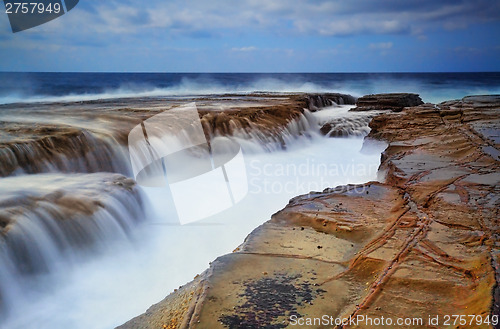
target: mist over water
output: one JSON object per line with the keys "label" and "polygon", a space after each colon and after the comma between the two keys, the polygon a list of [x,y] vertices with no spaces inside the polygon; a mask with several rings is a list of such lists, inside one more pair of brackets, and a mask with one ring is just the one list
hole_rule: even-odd
{"label": "mist over water", "polygon": [[[57,257],[48,271],[20,278],[12,278],[0,273],[2,283],[11,286],[20,286],[19,290],[11,291],[12,303],[8,312],[0,321],[0,328],[10,329],[35,327],[41,329],[73,328],[78,329],[106,329],[114,327],[145,311],[148,307],[162,299],[176,288],[188,282],[196,275],[205,270],[216,257],[230,252],[244,241],[245,237],[259,225],[270,219],[271,215],[285,206],[290,198],[329,187],[375,180],[381,152],[386,146],[362,140],[366,130],[361,129],[359,134],[344,138],[327,138],[318,133],[320,124],[329,118],[348,117],[357,117],[364,114],[348,112],[349,106],[329,108],[304,116],[302,128],[284,130],[282,138],[287,143],[285,148],[262,146],[272,140],[246,138],[244,143],[244,136],[233,137],[242,144],[249,187],[247,196],[232,208],[189,225],[177,225],[174,206],[168,202],[168,189],[141,188],[147,213],[136,215],[142,218],[137,225],[128,230],[129,237],[121,239],[111,239],[97,252],[75,256],[68,250],[68,259]],[[24,184],[36,187],[32,193],[42,186],[35,180],[31,181],[27,175],[6,179],[10,184],[4,184],[5,191],[22,190]],[[69,192],[78,193],[85,184],[89,184],[87,175],[75,175],[68,186],[64,185]],[[61,177],[61,183],[53,182],[49,189],[60,189],[63,175],[47,176],[43,174],[38,179],[43,181],[52,177]],[[194,208],[199,204],[192,200]]]}
{"label": "mist over water", "polygon": [[[271,214],[283,208],[290,198],[313,190],[320,191],[327,187],[350,183],[360,183],[375,179],[380,153],[364,154],[360,153],[363,141],[361,137],[347,139],[319,138],[312,143],[299,145],[287,151],[246,155],[246,162],[249,178],[249,193],[246,198],[234,207],[197,223],[181,226],[171,223],[175,215],[172,207],[165,202],[166,196],[157,189],[144,189],[154,213],[149,220],[135,231],[133,239],[116,242],[105,250],[102,255],[95,255],[48,277],[37,279],[40,284],[35,284],[17,305],[1,328],[29,328],[34,322],[39,329],[69,328],[80,329],[105,329],[114,327],[145,311],[148,307],[162,299],[176,288],[186,283],[205,270],[216,257],[230,252],[239,245],[252,230],[269,219]],[[328,172],[322,168],[329,163]]]}
{"label": "mist over water", "polygon": [[0,95],[0,104],[19,102],[44,102],[55,101],[66,102],[128,97],[174,97],[207,95],[231,93],[272,92],[336,92],[360,96],[373,93],[410,92],[419,94],[425,102],[437,103],[447,100],[456,99],[475,94],[500,94],[500,73],[295,73],[285,74],[231,73],[57,73],[0,73],[0,79],[4,82]]}

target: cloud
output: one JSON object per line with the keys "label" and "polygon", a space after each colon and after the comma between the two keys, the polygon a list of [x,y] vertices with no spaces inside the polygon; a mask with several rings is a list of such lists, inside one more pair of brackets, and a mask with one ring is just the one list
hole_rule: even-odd
{"label": "cloud", "polygon": [[[351,62],[356,58],[364,58],[360,62],[364,71],[369,55],[377,54],[395,57],[411,47],[425,47],[437,52],[476,42],[478,48],[491,41],[483,37],[473,38],[480,33],[491,35],[500,25],[500,1],[486,0],[349,0],[301,0],[292,2],[288,0],[188,0],[150,0],[146,2],[134,0],[84,0],[67,15],[23,33],[12,34],[6,16],[0,28],[1,52],[11,59],[9,63],[20,63],[19,54],[31,58],[46,70],[44,62],[36,59],[42,56],[55,63],[50,69],[56,71],[61,58],[72,59],[74,55],[85,54],[82,65],[86,67],[116,67],[127,66],[154,68],[154,62],[159,70],[186,70],[175,64],[186,58],[203,70],[208,70],[212,66],[224,71],[229,63],[237,68],[243,58],[256,58],[253,63],[246,61],[241,65],[264,65],[271,70],[279,69],[288,57],[289,68],[305,70],[312,65],[317,65],[313,58],[326,58],[335,56],[336,61],[325,61],[325,69],[334,70],[339,63],[357,69]],[[475,26],[466,35],[462,30]],[[425,53],[424,48],[416,48],[418,53]],[[402,60],[393,65],[404,65]],[[399,45],[395,50],[393,42]]]}
{"label": "cloud", "polygon": [[295,24],[298,30],[304,34],[318,34],[324,36],[344,36],[366,34],[401,34],[410,32],[410,27],[406,24],[393,19],[381,20],[368,20],[361,15],[357,15],[348,18],[344,18],[330,22],[325,22],[324,24],[320,25],[312,21],[300,21]]}
{"label": "cloud", "polygon": [[233,48],[230,50],[237,52],[249,52],[257,50],[257,48],[253,46],[248,47],[234,48]]}
{"label": "cloud", "polygon": [[481,52],[485,50],[481,49],[480,49],[473,47],[468,47],[458,46],[460,47],[455,47],[453,50],[457,53],[463,54],[467,53],[472,54],[476,54]]}
{"label": "cloud", "polygon": [[232,35],[240,33],[246,34],[266,32],[270,34],[295,35],[342,36],[366,34],[382,35],[395,34],[412,34],[419,35],[430,29],[462,29],[476,23],[500,20],[500,2],[488,0],[444,0],[440,1],[428,0],[383,0],[379,1],[361,0],[342,1],[320,0],[306,0],[295,2],[284,0],[242,0],[238,1],[224,0],[193,0],[189,1],[173,0],[169,1],[151,0],[146,3],[128,0],[116,1],[89,0],[80,4],[74,15],[83,15],[88,21],[88,28],[98,33],[121,34],[138,34],[146,32],[163,31],[172,36],[184,35],[188,36],[197,35],[208,37]]}
{"label": "cloud", "polygon": [[368,47],[370,50],[378,52],[379,55],[381,56],[385,56],[389,54],[389,50],[393,47],[393,43],[391,42],[381,42],[379,43],[370,43]]}
{"label": "cloud", "polygon": [[370,49],[379,50],[387,50],[391,48],[392,48],[393,44],[392,42],[383,42],[379,43],[371,43],[369,46]]}

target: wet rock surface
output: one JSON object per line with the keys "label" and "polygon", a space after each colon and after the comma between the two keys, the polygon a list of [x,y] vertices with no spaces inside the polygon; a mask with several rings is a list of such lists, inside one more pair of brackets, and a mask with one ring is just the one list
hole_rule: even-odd
{"label": "wet rock surface", "polygon": [[417,106],[423,104],[423,102],[419,96],[420,95],[409,93],[390,93],[386,94],[376,94],[364,96],[359,98],[356,103],[356,107],[350,111],[359,111],[382,110],[391,110],[396,112],[401,111],[404,107]]}
{"label": "wet rock surface", "polygon": [[88,252],[94,253],[100,251],[113,240],[131,236],[139,223],[145,221],[144,200],[134,180],[118,174],[106,173],[95,173],[91,174],[42,174],[0,178],[0,261],[1,266],[0,295],[0,316],[7,312],[15,299],[12,295],[12,290],[28,294],[31,286],[22,280],[36,277],[60,269],[63,263],[76,263],[85,258]]}
{"label": "wet rock surface", "polygon": [[353,96],[349,95],[334,93],[326,94],[308,94],[307,97],[308,102],[309,110],[313,112],[325,107],[340,105],[352,105],[356,104],[357,98]]}
{"label": "wet rock surface", "polygon": [[[265,138],[274,137],[277,143],[285,144],[280,135],[283,130],[289,129],[290,133],[301,134],[300,121],[306,109],[312,108],[317,109],[325,105],[336,103],[354,103],[354,96],[339,94],[313,95],[303,94],[248,94],[242,95],[232,94],[190,98],[139,98],[104,100],[67,103],[52,103],[14,104],[0,105],[0,177],[14,175],[47,172],[68,172],[72,173],[110,171],[129,175],[130,167],[113,161],[117,159],[128,161],[121,147],[127,146],[129,131],[146,119],[175,107],[195,102],[207,140],[219,135],[230,135],[241,134],[244,138],[255,137]],[[253,136],[249,136],[253,132],[258,132]]]}
{"label": "wet rock surface", "polygon": [[44,249],[53,248],[62,252],[71,248],[81,249],[90,248],[104,238],[104,233],[110,233],[109,237],[119,234],[129,234],[137,222],[144,220],[142,196],[136,186],[135,181],[118,174],[104,173],[82,175],[41,174],[34,176],[24,176],[4,178],[0,180],[0,243],[1,249],[0,257],[8,255],[13,263],[20,268],[20,272],[39,272],[50,267],[46,258],[50,258]]}
{"label": "wet rock surface", "polygon": [[255,328],[260,328],[264,327],[276,329],[286,327],[285,321],[279,324],[278,320],[293,316],[301,317],[301,314],[297,313],[297,306],[308,304],[312,305],[312,301],[319,295],[324,292],[322,289],[314,287],[312,283],[302,280],[300,274],[292,275],[285,273],[274,273],[270,277],[266,277],[256,280],[249,280],[242,282],[245,290],[237,296],[241,299],[240,304],[235,307],[233,312],[229,315],[224,314],[219,317],[219,321],[226,326],[230,328],[236,327]]}
{"label": "wet rock surface", "polygon": [[34,212],[44,212],[40,209],[46,207],[54,207],[52,214],[57,207],[60,221],[70,221],[81,216],[89,216],[100,210],[105,208],[104,200],[106,196],[111,196],[122,193],[130,193],[140,201],[135,181],[131,179],[118,174],[104,173],[84,175],[79,174],[73,175],[47,174],[30,177],[25,176],[5,178],[0,181],[0,238],[8,236],[10,229],[17,225],[16,223],[27,218],[27,213]]}
{"label": "wet rock surface", "polygon": [[322,124],[320,131],[321,134],[330,137],[337,137],[360,136],[366,136],[370,130],[368,125],[372,118],[379,114],[379,111],[371,111],[368,113],[364,112],[360,112],[355,115],[351,112],[346,116],[328,120],[328,122]]}
{"label": "wet rock surface", "polygon": [[[144,314],[125,324],[121,328],[292,328],[290,316],[314,318],[326,315],[338,318],[361,315],[376,318],[422,318],[423,325],[399,325],[398,328],[445,327],[442,321],[437,327],[427,323],[429,316],[462,315],[487,317],[498,313],[499,242],[500,176],[500,161],[498,157],[500,128],[500,96],[476,96],[434,105],[410,106],[398,113],[381,114],[372,120],[370,138],[386,140],[389,145],[383,154],[380,169],[383,181],[338,187],[292,199],[289,205],[249,235],[244,243],[231,254],[218,258],[208,270],[187,286],[194,294],[175,292]],[[193,311],[174,315],[161,310],[180,304]],[[372,328],[365,322],[338,327]],[[474,323],[470,327],[490,328],[494,325]],[[176,318],[177,326],[168,326]],[[310,328],[323,327],[317,324]]]}

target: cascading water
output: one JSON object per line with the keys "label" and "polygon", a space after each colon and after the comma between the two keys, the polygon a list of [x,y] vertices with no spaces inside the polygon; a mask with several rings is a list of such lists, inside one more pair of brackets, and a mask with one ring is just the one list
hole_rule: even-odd
{"label": "cascading water", "polygon": [[85,175],[44,174],[4,178],[0,180],[0,234],[0,261],[2,265],[0,271],[0,314],[14,308],[27,295],[31,295],[39,289],[32,284],[41,277],[59,270],[64,271],[66,267],[75,265],[89,254],[96,254],[95,250],[103,249],[113,241],[130,237],[138,222],[146,219],[142,195],[133,181],[117,174],[96,173]]}
{"label": "cascading water", "polygon": [[337,107],[340,105],[355,105],[356,101],[356,98],[350,95],[340,94],[320,94],[318,95],[309,95],[308,97],[309,109],[312,111],[316,111],[321,110],[328,107]]}
{"label": "cascading water", "polygon": [[[0,296],[5,315],[0,322],[0,328],[27,328],[36,323],[36,328],[112,328],[142,312],[174,289],[205,269],[213,259],[234,249],[256,227],[270,218],[271,214],[284,207],[290,198],[312,191],[349,183],[360,183],[375,179],[382,146],[377,146],[371,153],[359,152],[363,144],[363,135],[367,133],[368,114],[346,112],[350,107],[336,106],[312,113],[307,110],[282,128],[272,131],[251,124],[249,129],[235,128],[231,138],[239,143],[244,151],[249,190],[247,196],[234,207],[190,225],[174,225],[175,210],[173,204],[168,202],[169,190],[158,188],[142,188],[152,212],[147,214],[139,192],[128,184],[126,178],[112,174],[57,174],[27,175],[2,179],[0,183],[2,194],[0,205],[13,205],[0,214],[0,225],[5,233],[0,244],[0,262],[6,266],[0,267]],[[333,122],[340,117],[348,117],[361,126],[353,130],[340,125],[337,129],[344,129],[349,138],[328,138],[321,136],[319,129],[326,122]],[[108,144],[104,152],[85,155],[101,167],[94,170],[102,170],[117,145]],[[78,162],[66,162],[66,167],[55,167],[49,169],[73,172],[94,171]],[[122,169],[128,161],[119,156],[113,159]],[[1,218],[9,218],[4,226]]]}
{"label": "cascading water", "polygon": [[16,142],[0,144],[0,176],[4,176],[53,172],[78,173],[105,172],[117,172],[127,175],[131,173],[126,150],[114,138],[107,136],[99,136],[84,129],[78,132],[55,137],[48,137],[32,142]]}
{"label": "cascading water", "polygon": [[231,137],[241,145],[243,150],[246,154],[277,151],[285,149],[290,145],[309,139],[314,135],[318,134],[317,124],[318,125],[316,117],[309,111],[305,109],[303,114],[299,115],[295,120],[291,120],[286,126],[275,130],[266,132],[260,127],[251,122],[249,123],[250,129],[237,128]]}
{"label": "cascading water", "polygon": [[349,110],[355,106],[345,106],[341,107],[329,107],[315,113],[318,122],[321,126],[320,132],[326,136],[333,137],[364,136],[368,134],[370,130],[368,126],[369,123],[373,117],[380,113],[376,111],[364,112],[349,112]]}

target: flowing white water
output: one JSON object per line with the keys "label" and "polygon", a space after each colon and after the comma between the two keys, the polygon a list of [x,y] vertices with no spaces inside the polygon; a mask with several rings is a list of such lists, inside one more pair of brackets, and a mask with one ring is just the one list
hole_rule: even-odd
{"label": "flowing white water", "polygon": [[[375,179],[383,146],[363,147],[363,136],[344,138],[325,138],[317,133],[319,126],[313,124],[324,121],[325,113],[318,112],[304,122],[293,124],[283,132],[280,142],[275,141],[272,147],[262,145],[265,139],[239,134],[235,139],[241,143],[244,150],[249,190],[245,198],[233,207],[196,223],[180,226],[175,224],[175,212],[169,199],[169,190],[154,188],[143,188],[151,204],[152,214],[146,224],[136,228],[131,239],[122,239],[111,243],[102,254],[80,259],[77,266],[62,266],[62,270],[38,275],[37,279],[26,283],[21,292],[22,296],[13,306],[7,316],[0,320],[0,328],[83,328],[112,328],[143,312],[152,304],[160,300],[180,285],[184,284],[209,266],[209,262],[237,247],[252,230],[270,218],[272,214],[285,206],[290,198],[302,194],[348,183],[360,183]],[[331,114],[349,116],[345,108],[331,108]],[[285,140],[286,150],[275,146]],[[0,281],[4,279],[0,270]],[[12,295],[21,293],[13,290]],[[193,207],[200,206],[193,201]]]}
{"label": "flowing white water", "polygon": [[45,174],[4,178],[0,179],[0,218],[10,220],[2,229],[5,234],[0,241],[0,314],[4,315],[10,311],[21,309],[36,296],[44,295],[47,289],[56,283],[50,275],[59,272],[65,272],[68,268],[76,267],[89,256],[104,251],[116,241],[123,241],[132,236],[132,232],[146,216],[141,195],[138,190],[133,188],[133,182],[120,175],[99,173],[86,175]]}
{"label": "flowing white water", "polygon": [[[117,172],[127,175],[131,172],[128,160],[128,155],[124,149],[116,140],[111,137],[105,136],[98,136],[83,129],[79,135],[67,137],[64,141],[48,138],[40,142],[23,142],[11,145],[0,149],[0,157],[2,161],[0,164],[0,176],[7,176],[49,172],[54,173],[64,172],[68,173]],[[64,148],[57,144],[65,143]],[[53,151],[63,149],[65,151],[57,152]]]}
{"label": "flowing white water", "polygon": [[[338,136],[364,136],[368,134],[371,129],[367,126],[373,117],[380,113],[376,111],[364,112],[349,112],[349,109],[355,106],[345,106],[341,107],[329,107],[315,113],[316,118],[319,124],[323,125],[327,125],[322,129],[325,135],[333,137]],[[324,128],[329,128],[328,130]]]}

